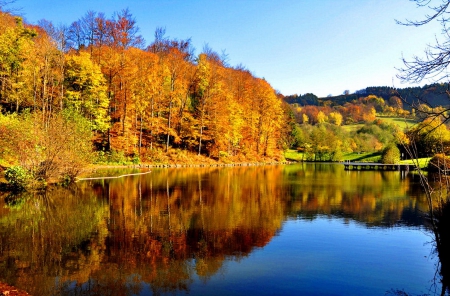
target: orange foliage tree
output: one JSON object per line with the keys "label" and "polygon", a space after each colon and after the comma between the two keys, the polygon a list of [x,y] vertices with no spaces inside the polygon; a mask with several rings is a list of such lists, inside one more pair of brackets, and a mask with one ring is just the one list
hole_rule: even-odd
{"label": "orange foliage tree", "polygon": [[[42,121],[48,125],[55,114],[70,106],[91,122],[91,127],[102,140],[97,142],[99,148],[121,151],[126,155],[133,155],[151,161],[158,154],[176,149],[184,149],[216,159],[224,158],[247,159],[277,158],[281,155],[282,137],[280,130],[285,128],[286,118],[281,99],[267,81],[256,77],[241,67],[231,68],[211,49],[207,48],[195,58],[190,40],[166,39],[164,29],[156,29],[155,40],[146,48],[135,19],[126,8],[107,19],[103,14],[90,11],[67,27],[55,28],[50,22],[44,21],[38,26],[31,26],[9,14],[0,12],[0,104],[18,113],[27,107],[39,112]],[[313,122],[315,116],[309,116]]]}

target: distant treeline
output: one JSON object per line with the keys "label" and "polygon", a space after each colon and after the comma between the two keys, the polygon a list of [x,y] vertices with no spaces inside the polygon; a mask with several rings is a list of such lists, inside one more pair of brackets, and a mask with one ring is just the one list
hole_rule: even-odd
{"label": "distant treeline", "polygon": [[410,111],[412,109],[412,105],[424,104],[428,104],[431,106],[446,106],[450,105],[450,99],[447,93],[450,86],[447,84],[439,84],[426,85],[422,87],[396,88],[384,86],[367,87],[366,89],[359,90],[352,94],[345,94],[320,98],[310,92],[303,95],[298,95],[296,94],[283,97],[285,101],[290,104],[298,104],[302,106],[310,105],[319,106],[336,106],[343,105],[346,103],[356,101],[361,98],[373,95],[380,97],[387,101],[392,97],[399,97],[404,101],[403,108]]}

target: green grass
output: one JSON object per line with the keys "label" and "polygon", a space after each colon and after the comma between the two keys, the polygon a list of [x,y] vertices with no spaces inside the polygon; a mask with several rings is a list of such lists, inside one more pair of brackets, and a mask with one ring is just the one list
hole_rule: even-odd
{"label": "green grass", "polygon": [[353,153],[348,153],[344,154],[344,159],[342,159],[346,161],[361,162],[380,162],[381,156],[381,152],[369,153],[361,153],[351,152]]}
{"label": "green grass", "polygon": [[343,130],[347,131],[349,133],[355,132],[364,126],[366,124],[352,124],[348,125],[342,125]]}
{"label": "green grass", "polygon": [[[384,116],[377,116],[377,119],[379,119],[389,124],[394,124],[398,126],[403,129],[408,128],[418,123],[418,121],[417,120],[401,118],[400,117]],[[342,128],[346,131],[350,133],[355,132],[361,128],[366,124],[363,123],[360,123],[356,124],[342,125]]]}
{"label": "green grass", "polygon": [[418,161],[420,169],[421,167],[422,169],[427,167],[428,163],[431,158],[420,158],[417,160],[413,160],[409,159],[410,160],[404,160],[399,163],[404,164],[417,164],[417,161]]}
{"label": "green grass", "polygon": [[377,118],[390,124],[394,124],[399,126],[401,129],[409,128],[418,123],[418,121],[417,120],[402,118],[398,117],[394,117],[386,116],[387,117],[381,116],[377,116]]}
{"label": "green grass", "polygon": [[[379,153],[350,153],[344,154],[343,160],[349,161],[360,162],[379,162],[381,157],[381,152]],[[296,150],[292,149],[288,149],[288,150],[284,152],[284,155],[287,160],[296,161],[301,161],[304,159],[303,156],[303,152],[299,152]]]}
{"label": "green grass", "polygon": [[303,159],[303,153],[293,149],[289,149],[284,152],[284,156],[286,160],[295,161],[302,161]]}

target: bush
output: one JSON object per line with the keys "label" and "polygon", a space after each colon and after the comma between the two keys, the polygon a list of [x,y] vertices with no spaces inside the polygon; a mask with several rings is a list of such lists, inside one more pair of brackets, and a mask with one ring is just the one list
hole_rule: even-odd
{"label": "bush", "polygon": [[134,155],[131,160],[131,161],[133,164],[137,164],[141,163],[141,161],[139,155]]}
{"label": "bush", "polygon": [[92,134],[89,121],[73,110],[67,109],[61,112],[53,114],[49,120],[43,121],[41,114],[37,111],[33,113],[25,112],[20,115],[0,116],[0,123],[3,122],[3,131],[0,138],[0,155],[11,162],[19,165],[30,174],[25,177],[18,171],[11,171],[10,176],[13,186],[23,186],[22,181],[31,177],[40,181],[40,186],[67,176],[72,179],[92,160]]}
{"label": "bush", "polygon": [[400,162],[401,158],[400,150],[398,148],[395,144],[392,144],[385,148],[383,151],[381,159],[381,162],[385,164],[395,164]]}
{"label": "bush", "polygon": [[123,151],[113,150],[109,151],[98,151],[94,154],[94,158],[93,163],[98,164],[118,165],[139,164],[141,161],[140,157],[137,155],[130,156],[126,156]]}
{"label": "bush", "polygon": [[126,156],[125,156],[123,151],[120,151],[112,150],[109,157],[109,161],[108,162],[112,164],[118,164],[122,165],[127,164],[128,161],[127,160]]}
{"label": "bush", "polygon": [[332,153],[332,161],[342,161],[344,158],[344,156],[341,150],[339,149],[338,149]]}
{"label": "bush", "polygon": [[13,166],[5,170],[5,178],[13,189],[19,190],[23,190],[30,185],[33,180],[33,176],[29,171],[24,168],[20,166]]}

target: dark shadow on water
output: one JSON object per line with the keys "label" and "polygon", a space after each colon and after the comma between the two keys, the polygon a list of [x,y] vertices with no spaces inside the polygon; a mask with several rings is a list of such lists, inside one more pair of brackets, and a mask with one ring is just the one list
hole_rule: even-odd
{"label": "dark shadow on water", "polygon": [[[426,294],[418,294],[421,295],[442,295],[440,296],[450,295],[450,221],[450,202],[448,201],[434,214],[435,218],[435,224],[431,227],[433,231],[433,240],[432,242],[433,252],[439,260],[437,266],[435,277],[432,281],[432,285],[430,288],[430,292]],[[415,294],[410,294],[406,291],[397,289],[392,289],[386,292],[386,295],[409,296],[417,295]]]}
{"label": "dark shadow on water", "polygon": [[436,229],[435,234],[435,243],[436,249],[440,264],[439,267],[440,268],[439,273],[441,277],[441,281],[442,285],[441,295],[450,295],[450,253],[450,202],[446,202],[442,208],[442,209],[437,217]]}

